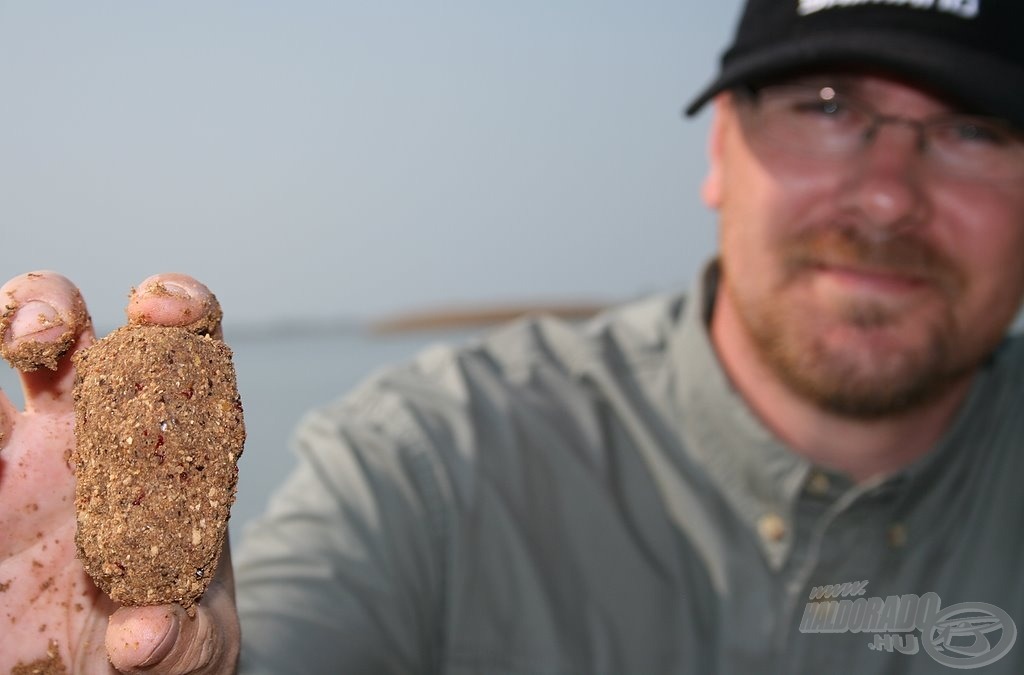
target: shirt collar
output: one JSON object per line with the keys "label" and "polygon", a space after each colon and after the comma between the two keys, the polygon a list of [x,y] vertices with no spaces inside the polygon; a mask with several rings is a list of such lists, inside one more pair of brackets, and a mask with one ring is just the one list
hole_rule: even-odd
{"label": "shirt collar", "polygon": [[675,374],[674,381],[676,407],[674,423],[678,434],[682,437],[684,450],[704,467],[729,504],[755,535],[766,518],[780,519],[784,527],[780,537],[760,537],[764,554],[773,567],[780,566],[788,556],[792,543],[794,503],[810,471],[810,463],[789,450],[753,413],[736,390],[721,366],[711,341],[709,327],[719,276],[719,265],[715,259],[705,267],[684,310],[683,320],[670,345],[670,361]]}

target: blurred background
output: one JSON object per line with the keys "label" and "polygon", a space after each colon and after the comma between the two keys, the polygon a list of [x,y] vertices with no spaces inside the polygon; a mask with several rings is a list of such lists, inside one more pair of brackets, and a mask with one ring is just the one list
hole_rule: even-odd
{"label": "blurred background", "polygon": [[[430,342],[468,339],[480,325],[372,331],[377,322],[438,311],[488,311],[513,306],[589,306],[615,303],[662,289],[685,287],[714,246],[715,218],[699,201],[708,115],[685,121],[680,109],[711,77],[739,9],[739,1],[522,0],[516,3],[380,1],[197,1],[0,2],[0,277],[37,269],[56,269],[81,286],[101,336],[122,322],[128,289],[156,271],[185,271],[211,286],[225,308],[225,334],[234,349],[249,433],[232,527],[235,540],[294,462],[287,440],[304,411],[341,395],[380,365],[405,359]],[[16,377],[4,368],[0,382],[12,399],[20,401]]]}

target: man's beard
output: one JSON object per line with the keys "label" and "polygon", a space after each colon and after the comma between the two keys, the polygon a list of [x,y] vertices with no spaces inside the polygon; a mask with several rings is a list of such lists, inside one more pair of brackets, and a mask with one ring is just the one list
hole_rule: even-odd
{"label": "man's beard", "polygon": [[[856,227],[830,227],[802,233],[782,243],[783,276],[781,282],[761,298],[741,297],[729,280],[731,274],[743,274],[743,270],[725,270],[726,287],[760,356],[788,388],[825,410],[848,418],[873,419],[905,413],[939,397],[974,368],[985,354],[965,353],[959,339],[962,334],[952,312],[955,299],[963,292],[964,280],[955,264],[926,243],[911,235],[895,235],[879,240],[871,239]],[[787,304],[787,291],[822,266],[886,275],[923,284],[923,292],[944,295],[944,311],[919,318],[903,317],[903,304],[852,297],[827,310],[824,319],[812,315],[817,308]],[[912,346],[898,341],[899,348],[887,350],[869,342],[889,330],[891,336],[907,335],[900,324],[904,321],[929,321],[929,326],[912,325],[913,335],[925,337]],[[839,344],[825,338],[822,332],[838,326],[855,335],[851,345]]]}

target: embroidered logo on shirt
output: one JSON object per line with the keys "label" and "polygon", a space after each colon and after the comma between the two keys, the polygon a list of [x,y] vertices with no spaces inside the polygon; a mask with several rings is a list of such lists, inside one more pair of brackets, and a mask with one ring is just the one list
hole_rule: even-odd
{"label": "embroidered logo on shirt", "polygon": [[942,608],[940,598],[936,593],[893,595],[887,597],[849,598],[866,594],[867,580],[813,588],[799,627],[800,633],[875,633],[867,648],[874,651],[897,652],[910,655],[919,653],[921,649],[940,664],[957,669],[974,669],[993,663],[1007,654],[1016,641],[1017,629],[1009,614],[997,606],[981,602],[965,602]]}

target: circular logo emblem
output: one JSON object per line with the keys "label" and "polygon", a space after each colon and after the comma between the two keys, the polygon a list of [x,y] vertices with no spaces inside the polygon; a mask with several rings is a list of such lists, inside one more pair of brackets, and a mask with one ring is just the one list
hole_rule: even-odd
{"label": "circular logo emblem", "polygon": [[955,669],[970,669],[982,667],[1001,659],[1014,645],[1017,633],[1016,627],[1011,617],[997,606],[979,602],[966,602],[949,606],[936,615],[932,624],[922,628],[922,642],[925,651],[938,663]]}

